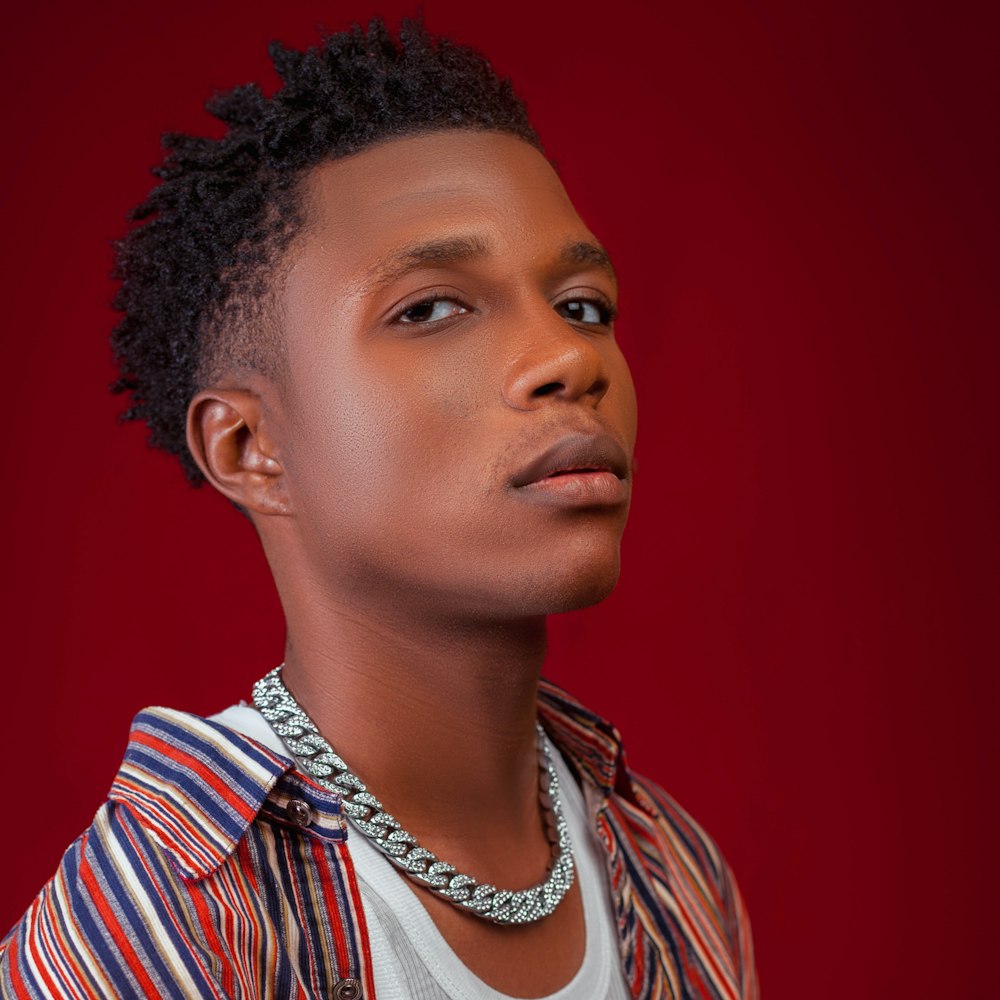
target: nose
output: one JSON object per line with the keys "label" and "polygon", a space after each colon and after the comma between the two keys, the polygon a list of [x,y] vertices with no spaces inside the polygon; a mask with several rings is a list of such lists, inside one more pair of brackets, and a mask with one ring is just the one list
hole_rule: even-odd
{"label": "nose", "polygon": [[537,409],[557,401],[580,402],[595,408],[610,388],[609,374],[604,356],[595,339],[599,334],[590,334],[573,326],[546,305],[545,309],[521,318],[520,324],[524,335],[518,338],[519,349],[508,367],[503,389],[504,400],[513,408],[523,410]]}

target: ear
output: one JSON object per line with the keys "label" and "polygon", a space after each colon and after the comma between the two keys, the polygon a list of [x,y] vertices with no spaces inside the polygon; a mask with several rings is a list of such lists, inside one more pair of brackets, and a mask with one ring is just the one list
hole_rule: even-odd
{"label": "ear", "polygon": [[228,499],[247,510],[262,514],[283,515],[290,511],[283,467],[277,456],[277,447],[261,396],[250,389],[213,389],[199,391],[188,406],[187,439],[190,451],[207,480]]}

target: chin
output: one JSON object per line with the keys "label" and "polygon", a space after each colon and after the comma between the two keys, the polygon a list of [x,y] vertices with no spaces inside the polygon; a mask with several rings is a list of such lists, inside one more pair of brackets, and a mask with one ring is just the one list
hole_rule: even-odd
{"label": "chin", "polygon": [[613,548],[601,553],[590,552],[587,559],[558,560],[535,572],[523,584],[521,590],[521,611],[535,615],[556,614],[586,608],[603,601],[615,589],[620,573],[620,554],[617,544]]}
{"label": "chin", "polygon": [[548,611],[549,615],[586,608],[599,603],[609,596],[615,588],[619,576],[617,569],[614,573],[598,578],[575,582],[574,586],[567,588],[565,592],[559,595]]}

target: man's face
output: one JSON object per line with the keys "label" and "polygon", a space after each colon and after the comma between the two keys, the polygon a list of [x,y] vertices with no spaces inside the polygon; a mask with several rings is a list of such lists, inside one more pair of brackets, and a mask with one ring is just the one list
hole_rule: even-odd
{"label": "man's face", "polygon": [[618,577],[620,540],[630,500],[636,410],[633,384],[610,325],[617,284],[596,239],[579,218],[552,168],[540,153],[518,138],[493,133],[450,131],[390,142],[315,169],[306,181],[306,230],[293,248],[281,302],[288,363],[274,417],[295,531],[312,574],[333,599],[495,618],[542,614],[583,606],[605,597]]}

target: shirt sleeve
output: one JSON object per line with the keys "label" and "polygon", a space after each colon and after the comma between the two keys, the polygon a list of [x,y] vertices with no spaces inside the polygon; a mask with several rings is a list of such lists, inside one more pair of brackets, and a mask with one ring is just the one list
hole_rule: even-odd
{"label": "shirt sleeve", "polygon": [[21,919],[0,943],[0,995],[5,999],[74,997],[111,998],[116,996],[115,989],[103,970],[103,962],[97,952],[105,950],[90,939],[98,930],[101,909],[88,897],[79,875],[88,847],[90,835],[89,829],[68,848],[57,871],[32,902]]}
{"label": "shirt sleeve", "polygon": [[66,851],[56,872],[0,944],[0,996],[5,1000],[86,998],[90,1000],[130,1000],[134,998],[180,998],[222,995],[217,991],[204,992],[205,980],[189,973],[186,967],[200,962],[190,937],[181,931],[183,914],[167,905],[162,891],[163,879],[179,882],[179,874],[163,871],[164,862],[125,811],[112,803],[104,804],[92,824]]}
{"label": "shirt sleeve", "polygon": [[749,916],[736,880],[728,864],[723,861],[723,897],[725,901],[725,909],[733,955],[736,960],[741,1000],[759,1000],[759,988]]}

